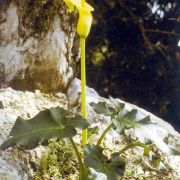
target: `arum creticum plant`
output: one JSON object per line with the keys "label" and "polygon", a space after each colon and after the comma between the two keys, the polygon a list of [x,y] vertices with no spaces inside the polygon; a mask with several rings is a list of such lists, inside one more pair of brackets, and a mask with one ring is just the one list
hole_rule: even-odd
{"label": "arum creticum plant", "polygon": [[[140,127],[151,123],[149,116],[139,120],[136,119],[137,115],[137,110],[133,109],[130,111],[126,110],[125,105],[117,100],[110,97],[109,104],[105,102],[92,103],[90,104],[95,112],[111,118],[111,122],[100,136],[99,136],[97,128],[92,128],[86,119],[86,84],[85,61],[85,42],[90,30],[92,22],[92,17],[91,12],[93,8],[83,0],[65,0],[70,12],[73,12],[75,7],[79,10],[79,17],[77,27],[77,32],[80,37],[81,59],[81,80],[82,102],[82,116],[78,114],[75,114],[69,110],[64,109],[60,107],[52,107],[40,112],[35,116],[28,120],[23,119],[22,117],[18,117],[10,133],[8,138],[4,143],[0,145],[0,151],[12,146],[19,146],[28,149],[33,149],[40,145],[47,145],[50,138],[56,138],[54,140],[65,139],[70,141],[75,151],[79,164],[79,180],[98,180],[105,176],[107,180],[119,180],[120,177],[124,175],[126,163],[121,155],[129,149],[139,146],[144,149],[144,155],[150,157],[150,148],[146,145],[138,141],[134,141],[130,144],[117,152],[113,152],[108,156],[104,153],[105,147],[103,147],[103,142],[107,134],[111,129],[121,135],[125,134],[125,130],[127,129]],[[79,151],[77,144],[73,139],[78,133],[78,130],[82,130],[82,142],[83,146],[82,151],[82,155]],[[91,144],[87,141],[87,137],[94,134],[98,135],[97,142],[96,144]],[[159,158],[157,162],[160,162]]]}
{"label": "arum creticum plant", "polygon": [[[119,180],[125,173],[126,162],[122,155],[128,150],[136,147],[140,147],[144,149],[144,156],[148,157],[150,161],[149,162],[156,165],[158,169],[161,164],[161,157],[157,156],[151,151],[150,146],[143,143],[137,140],[132,140],[128,145],[121,149],[114,151],[108,153],[108,157],[105,153],[107,148],[104,144],[105,137],[109,131],[114,131],[121,135],[125,135],[125,130],[132,128],[134,129],[151,123],[150,117],[148,116],[141,119],[137,119],[137,110],[133,109],[130,111],[126,110],[125,105],[110,97],[110,101],[108,104],[105,102],[92,103],[90,104],[95,112],[98,114],[102,114],[109,117],[111,121],[102,133],[99,133],[96,128],[91,127],[84,117],[69,110],[64,109],[60,107],[52,107],[49,109],[44,110],[40,112],[29,120],[26,120],[21,117],[18,117],[10,133],[8,139],[4,143],[0,145],[0,150],[3,150],[13,146],[19,146],[26,149],[33,149],[40,145],[40,144],[44,146],[47,145],[49,140],[53,138],[56,140],[64,139],[71,142],[73,148],[76,154],[79,166],[79,180],[97,180],[101,179],[114,180]],[[78,143],[75,142],[73,138],[78,134],[78,130],[84,130],[88,128],[88,135],[90,138],[90,135],[97,136],[97,140],[93,143],[87,142],[89,143],[85,144],[81,150],[77,147]],[[155,159],[151,158],[152,156],[152,152]],[[101,178],[102,176],[107,178]]]}
{"label": "arum creticum plant", "polygon": [[[92,22],[92,16],[91,11],[93,11],[94,10],[92,6],[91,6],[83,0],[64,0],[67,5],[69,9],[70,14],[71,13],[73,12],[75,7],[76,7],[79,13],[79,17],[77,27],[77,33],[80,37],[80,45],[81,53],[80,51],[81,57],[81,85],[82,103],[82,114],[85,119],[87,118],[86,101],[86,76],[85,57],[85,45],[86,39],[90,31],[91,26]],[[82,145],[87,144],[87,130],[85,129],[82,134]]]}

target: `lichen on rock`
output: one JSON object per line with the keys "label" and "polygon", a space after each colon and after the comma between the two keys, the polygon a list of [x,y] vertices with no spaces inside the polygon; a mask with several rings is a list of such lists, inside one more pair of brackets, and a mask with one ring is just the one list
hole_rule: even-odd
{"label": "lichen on rock", "polygon": [[76,63],[79,45],[75,44],[76,24],[77,16],[75,12],[71,17],[68,13],[67,8],[62,0],[39,0],[41,1],[25,0],[20,1],[12,0],[0,2],[1,3],[0,24],[0,65],[1,63],[0,73],[4,75],[0,78],[0,87],[6,87],[10,86],[18,90],[33,90],[38,89],[45,92],[52,92],[65,91],[68,84],[75,75]]}

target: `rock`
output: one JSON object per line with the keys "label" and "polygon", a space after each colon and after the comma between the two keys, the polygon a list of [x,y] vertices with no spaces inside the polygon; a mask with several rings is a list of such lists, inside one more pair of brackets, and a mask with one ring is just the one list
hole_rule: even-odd
{"label": "rock", "polygon": [[[136,118],[139,120],[145,118],[146,116],[150,116],[151,122],[155,124],[152,124],[143,126],[141,129],[136,129],[135,134],[135,136],[139,138],[143,143],[146,139],[150,139],[154,143],[163,151],[167,153],[171,153],[169,147],[180,151],[180,135],[169,123],[147,111],[137,106],[118,99],[118,101],[125,104],[125,109],[129,111],[133,109],[137,109],[137,113]],[[81,84],[79,79],[75,78],[71,83],[67,92],[67,94],[70,104],[79,104],[80,102],[81,89],[80,84]],[[103,101],[108,103],[112,103],[109,100],[99,96],[97,92],[93,89],[88,87],[86,88],[87,94],[88,111],[90,111],[89,115],[90,115],[92,111],[94,113],[90,105],[88,105],[92,102],[96,102]],[[108,122],[109,122],[109,118],[105,118]]]}
{"label": "rock", "polygon": [[[47,108],[59,106],[61,107],[68,108],[68,100],[70,105],[74,105],[74,112],[80,112],[80,82],[78,79],[74,79],[70,85],[68,91],[68,98],[60,92],[55,95],[45,94],[37,90],[34,93],[26,91],[24,92],[20,91],[16,91],[10,88],[0,90],[0,100],[3,104],[3,108],[0,109],[0,145],[5,141],[15,122],[17,116],[21,116],[26,119],[31,118],[40,111]],[[173,179],[180,178],[180,156],[173,155],[173,151],[178,151],[180,143],[179,142],[180,137],[179,133],[175,131],[173,127],[168,123],[148,112],[136,106],[118,99],[119,102],[123,102],[127,111],[133,108],[138,109],[137,118],[142,118],[145,116],[150,115],[151,119],[155,124],[142,127],[141,129],[137,129],[133,131],[128,130],[124,133],[131,135],[132,138],[137,137],[143,142],[148,138],[157,146],[159,152],[163,153],[164,162],[172,168],[174,174]],[[39,159],[44,149],[41,145],[38,148],[28,151],[21,148],[9,148],[3,151],[0,151],[0,179],[16,180],[25,180],[31,178],[36,170],[37,167],[36,160]],[[99,136],[110,123],[110,118],[105,116],[96,114],[89,104],[93,102],[103,101],[109,103],[111,102],[107,99],[100,97],[94,89],[87,87],[87,94],[88,120],[91,124],[91,127],[98,126],[100,127]],[[115,131],[111,130],[106,136],[103,144],[107,149],[107,153],[114,151],[117,152],[124,147],[123,137],[116,133]],[[132,162],[135,160],[142,161],[147,166],[146,162],[144,162],[142,149],[137,148],[134,150],[128,151],[126,154],[127,161]],[[97,137],[93,136],[88,140],[93,143],[97,142]],[[80,134],[73,139],[80,144],[81,138]],[[135,164],[131,163],[128,168],[132,170],[138,166]],[[138,165],[140,175],[143,171]]]}
{"label": "rock", "polygon": [[34,0],[22,1],[9,0],[0,2],[0,76],[0,88],[9,86],[19,90],[33,90],[38,89],[44,91],[44,92],[61,91],[65,90],[69,82],[74,76],[75,63],[77,55],[73,52],[73,47],[78,53],[78,45],[73,45],[74,41],[75,41],[76,13],[74,15],[69,15],[66,7],[63,1],[39,1],[35,4]]}
{"label": "rock", "polygon": [[[79,79],[75,78],[71,81],[71,82],[68,88],[67,93],[68,99],[71,106],[79,104],[81,100],[80,95],[81,97],[81,81]],[[92,88],[86,87],[87,99],[89,105],[90,102],[99,101],[98,98],[100,98],[100,97],[96,91]]]}
{"label": "rock", "polygon": [[[125,109],[129,111],[133,109],[137,109],[137,119],[141,119],[147,116],[150,116],[151,122],[154,124],[144,125],[139,128],[135,128],[135,130],[130,129],[125,131],[126,135],[131,135],[131,137],[135,139],[138,138],[142,142],[146,142],[147,139],[152,141],[152,143],[156,145],[158,149],[165,153],[168,160],[168,164],[171,164],[171,167],[175,168],[177,172],[179,179],[180,177],[180,156],[175,156],[180,153],[180,135],[169,123],[147,111],[139,107],[121,100],[117,99],[120,102],[125,104]],[[94,111],[90,105],[91,102],[96,102],[103,101],[101,102],[111,103],[110,100],[104,98],[99,96],[97,92],[94,89],[87,87],[87,95],[88,121],[94,125],[92,126],[97,126],[101,127],[99,134],[103,132],[110,122],[110,118],[102,115],[97,115]],[[81,93],[80,80],[74,79],[69,86],[67,94],[70,104],[80,105],[80,95]],[[122,137],[114,131],[110,131],[106,136],[106,141],[105,143],[107,146],[112,148],[116,143],[117,141],[121,141]],[[92,139],[92,142],[96,142],[98,139]]]}
{"label": "rock", "polygon": [[[0,102],[3,102],[3,109],[0,109],[0,144],[2,144],[6,139],[14,124],[17,117],[20,116],[26,119],[31,118],[35,115],[41,110],[52,107],[60,106],[66,108],[67,108],[67,100],[65,95],[61,93],[58,93],[58,97],[52,96],[47,94],[43,94],[39,91],[35,91],[35,93],[26,91],[27,92],[17,91],[10,88],[6,89],[0,89]],[[0,151],[0,179],[5,180],[24,180],[28,179],[33,176],[34,172],[36,169],[36,161],[41,155],[44,149],[45,148],[41,146],[33,150],[27,151],[23,149],[19,148],[9,148],[3,151]]]}

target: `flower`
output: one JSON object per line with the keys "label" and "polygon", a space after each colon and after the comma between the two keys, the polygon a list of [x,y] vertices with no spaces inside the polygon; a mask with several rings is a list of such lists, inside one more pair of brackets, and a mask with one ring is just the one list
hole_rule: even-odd
{"label": "flower", "polygon": [[74,11],[74,7],[76,7],[77,8],[79,13],[79,17],[77,27],[77,32],[80,37],[85,38],[87,37],[90,31],[91,26],[92,22],[92,16],[91,11],[93,11],[94,10],[92,6],[91,6],[87,3],[85,2],[83,7],[81,0],[64,0],[64,1],[68,7],[69,8],[69,12],[72,13]]}

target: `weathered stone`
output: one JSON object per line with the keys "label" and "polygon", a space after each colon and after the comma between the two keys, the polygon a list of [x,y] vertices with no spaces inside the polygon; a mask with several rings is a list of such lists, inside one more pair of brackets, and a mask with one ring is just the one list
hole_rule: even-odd
{"label": "weathered stone", "polygon": [[[42,1],[26,0],[17,1],[13,0],[7,1],[0,1],[0,88],[10,86],[16,89],[23,90],[33,90],[38,89],[46,92],[61,91],[65,90],[69,82],[74,76],[75,62],[78,56],[77,54],[79,45],[77,43],[73,43],[75,39],[76,29],[76,20],[77,18],[76,13],[69,15],[67,8],[62,0],[47,1],[49,0]],[[76,52],[72,49],[76,48]]]}
{"label": "weathered stone", "polygon": [[[129,111],[133,109],[137,109],[137,119],[142,119],[149,115],[151,120],[152,124],[146,125],[136,129],[134,133],[134,136],[138,137],[141,141],[145,142],[146,139],[150,139],[154,143],[163,151],[167,153],[171,153],[170,150],[172,148],[175,150],[180,151],[180,134],[167,122],[162,119],[159,118],[153,114],[137,106],[118,99],[118,101],[125,104],[125,108]],[[67,97],[68,95],[69,102],[72,106],[74,103],[77,107],[78,103],[80,106],[81,98],[81,89],[80,84],[81,86],[81,82],[79,79],[75,78],[71,83],[67,92]],[[96,102],[103,101],[109,103],[111,102],[109,100],[99,96],[97,92],[93,89],[88,87],[86,88],[87,92],[87,105],[89,113],[87,114],[92,117],[88,119],[90,119],[94,116],[94,112],[89,104],[92,102]],[[109,122],[109,118],[105,118],[107,122]],[[132,133],[131,131],[129,132],[127,130],[127,133]],[[91,112],[93,112],[93,115],[91,115]]]}
{"label": "weathered stone", "polygon": [[[7,89],[0,89],[0,100],[3,104],[4,108],[0,110],[0,144],[2,144],[6,139],[14,124],[17,117],[20,116],[26,119],[32,118],[35,115],[41,110],[52,107],[60,106],[66,108],[67,108],[67,100],[65,95],[61,93],[58,94],[58,97],[47,95],[49,94],[43,94],[38,91],[34,93],[30,92],[24,92],[12,90],[11,87]],[[15,180],[24,180],[28,179],[33,176],[34,172],[36,169],[36,162],[45,148],[41,146],[33,150],[27,151],[20,148],[9,148],[3,151],[0,151],[0,179]]]}
{"label": "weathered stone", "polygon": [[[74,108],[75,112],[80,112],[80,82],[78,79],[74,79],[70,85],[68,90],[68,101],[66,96],[60,92],[56,95],[44,94],[39,91],[31,92],[25,92],[12,90],[11,88],[0,90],[0,101],[3,102],[3,109],[0,109],[0,144],[2,144],[6,139],[16,120],[17,116],[21,116],[27,119],[32,117],[37,114],[42,109],[58,106],[68,108],[68,102],[69,100],[69,105],[75,105]],[[170,179],[180,178],[180,156],[172,155],[172,149],[177,150],[178,152],[180,143],[179,141],[180,137],[179,133],[175,131],[171,125],[150,113],[138,107],[120,100],[118,101],[125,103],[125,108],[129,110],[133,108],[138,110],[137,118],[141,118],[150,114],[151,121],[157,123],[153,126],[145,126],[134,133],[130,131],[124,132],[136,137],[143,141],[147,138],[151,140],[157,146],[158,150],[163,153],[164,162],[168,164],[173,169],[173,173],[171,173]],[[0,179],[19,180],[26,180],[33,176],[33,175],[36,170],[36,161],[41,155],[44,148],[41,146],[33,150],[28,151],[18,148],[9,148],[3,151],[0,151]],[[89,104],[91,102],[95,102],[102,101],[110,103],[107,99],[100,97],[94,89],[87,87],[87,94],[88,120],[91,124],[91,127],[99,126],[100,130],[98,136],[93,136],[88,140],[92,143],[96,143],[99,136],[110,123],[110,118],[95,113]],[[111,130],[106,136],[102,145],[108,149],[105,153],[117,152],[125,146],[125,142],[122,136]],[[129,158],[130,162],[136,160],[147,167],[146,160],[143,155],[143,149],[136,148],[132,150],[130,150],[126,153],[127,161]],[[148,171],[144,172],[142,168],[131,162],[130,165],[131,169],[138,167],[137,176],[138,178],[138,174],[146,173],[144,177],[149,176]],[[79,133],[74,139],[76,142],[81,143],[81,137]]]}
{"label": "weathered stone", "polygon": [[[125,109],[129,111],[133,109],[137,109],[137,113],[136,118],[138,119],[142,119],[147,116],[151,116],[150,117],[152,124],[143,125],[139,128],[131,129],[125,131],[126,136],[130,136],[133,139],[139,138],[138,139],[145,144],[146,140],[151,140],[153,144],[155,144],[158,149],[165,154],[164,157],[166,159],[166,163],[173,169],[175,170],[175,177],[180,178],[180,156],[177,154],[180,154],[180,134],[167,122],[161,119],[149,112],[135,105],[126,102],[119,99],[116,99],[121,103],[125,104]],[[91,102],[96,102],[96,103],[100,101],[105,102],[111,104],[110,100],[104,98],[98,95],[98,94],[94,89],[87,87],[87,97],[88,121],[93,124],[91,125],[100,127],[99,135],[101,135],[110,123],[111,123],[110,118],[103,115],[99,115],[95,113],[93,109],[90,105]],[[75,78],[71,83],[67,92],[67,95],[69,100],[69,104],[74,105],[75,109],[79,106],[78,110],[80,113],[81,99],[81,88],[80,84],[81,84],[80,80]],[[122,144],[123,138],[118,134],[112,130],[106,135],[104,145],[111,150],[115,149],[117,152],[119,149],[117,142],[119,142]],[[129,154],[135,158],[141,152],[141,156],[139,158],[143,157],[142,152],[138,149],[137,153]],[[94,143],[98,141],[98,137],[96,136],[90,138],[90,141]]]}

